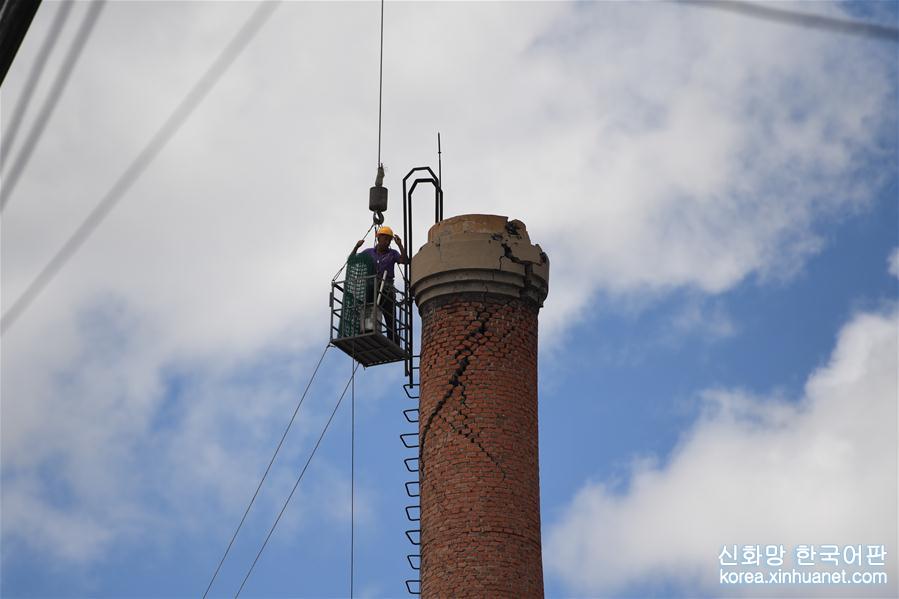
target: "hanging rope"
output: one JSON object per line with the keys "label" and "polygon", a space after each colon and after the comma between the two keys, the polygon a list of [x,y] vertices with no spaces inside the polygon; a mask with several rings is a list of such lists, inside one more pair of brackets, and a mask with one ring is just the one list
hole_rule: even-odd
{"label": "hanging rope", "polygon": [[354,598],[354,491],[355,434],[355,370],[356,366],[355,355],[355,340],[352,345],[352,350],[353,356],[352,360],[353,368],[351,376],[351,479],[351,518],[350,551],[350,599]]}
{"label": "hanging rope", "polygon": [[353,372],[346,384],[336,404],[323,429],[299,475],[290,493],[286,499],[276,519],[270,529],[263,543],[255,557],[234,598],[237,599],[253,571],[286,509],[301,481],[319,447],[321,442],[329,427],[344,397],[354,378],[355,372],[359,365],[354,361]]}
{"label": "hanging rope", "polygon": [[234,542],[244,523],[248,514],[254,503],[262,486],[266,479],[290,429],[323,361],[325,355],[330,347],[330,342],[325,348],[322,353],[306,387],[280,439],[260,481],[232,537],[203,595],[204,599],[208,594],[221,569],[222,566],[232,547]]}
{"label": "hanging rope", "polygon": [[[343,271],[347,264],[349,259],[349,255],[332,279],[331,283],[333,284],[337,279]],[[364,242],[370,232],[377,227],[378,227],[378,223],[373,223],[366,232],[362,238]]]}

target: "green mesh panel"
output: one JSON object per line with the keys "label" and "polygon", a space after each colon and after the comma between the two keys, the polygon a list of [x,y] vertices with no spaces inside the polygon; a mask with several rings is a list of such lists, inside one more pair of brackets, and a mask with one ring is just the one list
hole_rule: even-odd
{"label": "green mesh panel", "polygon": [[355,254],[347,260],[344,294],[339,327],[339,337],[348,337],[360,334],[360,320],[362,316],[362,309],[365,304],[371,305],[374,295],[372,275],[376,272],[374,262],[369,254]]}

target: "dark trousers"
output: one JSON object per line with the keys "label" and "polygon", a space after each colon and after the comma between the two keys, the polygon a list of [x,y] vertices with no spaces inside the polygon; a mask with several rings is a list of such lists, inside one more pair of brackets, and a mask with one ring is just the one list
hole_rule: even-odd
{"label": "dark trousers", "polygon": [[388,279],[384,283],[382,288],[380,280],[378,283],[378,289],[381,290],[378,299],[378,304],[384,319],[385,332],[388,339],[397,343],[396,318],[396,290],[393,284],[393,281]]}

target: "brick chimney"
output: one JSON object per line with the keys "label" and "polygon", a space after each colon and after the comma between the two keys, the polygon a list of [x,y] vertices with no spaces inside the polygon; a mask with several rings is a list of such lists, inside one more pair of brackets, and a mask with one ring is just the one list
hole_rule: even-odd
{"label": "brick chimney", "polygon": [[538,311],[547,295],[549,262],[539,245],[531,244],[524,223],[495,215],[463,215],[444,220],[430,228],[428,242],[413,258],[411,283],[422,319],[420,412],[421,596],[426,597],[543,597],[538,461],[537,356]]}

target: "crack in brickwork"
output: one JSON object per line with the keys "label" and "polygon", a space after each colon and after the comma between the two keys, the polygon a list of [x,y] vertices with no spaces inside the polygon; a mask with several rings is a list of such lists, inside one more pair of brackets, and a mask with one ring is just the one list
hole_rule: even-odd
{"label": "crack in brickwork", "polygon": [[[466,385],[462,380],[472,358],[476,356],[477,350],[484,346],[488,339],[485,335],[490,317],[486,298],[477,309],[476,321],[479,325],[472,329],[460,343],[455,352],[454,359],[458,361],[458,366],[448,382],[450,387],[438,402],[423,426],[420,436],[420,456],[419,467],[421,480],[424,481],[426,474],[426,466],[424,458],[427,436],[435,418],[439,418],[443,422],[455,433],[465,438],[479,449],[497,468],[505,480],[507,475],[501,464],[484,446],[475,430],[471,427],[467,410],[461,409],[467,407]],[[458,388],[459,394],[459,408],[454,411],[463,419],[460,428],[455,425],[441,413]],[[473,349],[469,348],[472,341],[478,345]],[[502,341],[509,337],[510,331],[507,331]]]}
{"label": "crack in brickwork", "polygon": [[[511,245],[507,242],[507,238],[499,234],[494,234],[490,237],[495,241],[499,241],[505,255],[499,257],[499,269],[502,270],[502,260],[506,259],[515,264],[523,266],[524,270],[524,284],[519,290],[519,297],[526,298],[525,291],[532,286],[534,262],[523,260],[514,255]],[[511,221],[506,223],[506,232],[510,235],[520,237],[517,221]],[[545,263],[548,259],[545,253],[541,251],[540,256],[541,260]]]}
{"label": "crack in brickwork", "polygon": [[537,304],[532,300],[470,292],[430,303],[422,310],[422,411],[420,444],[421,520],[421,596],[478,598],[486,596],[542,597],[539,491],[536,399]]}
{"label": "crack in brickwork", "polygon": [[472,215],[449,222],[434,232],[426,262],[438,278],[419,281],[427,294],[419,305],[422,329],[419,472],[421,487],[420,591],[423,598],[543,597],[540,510],[537,385],[537,315],[545,297],[549,260],[537,246],[531,245],[522,222],[488,215]]}

